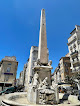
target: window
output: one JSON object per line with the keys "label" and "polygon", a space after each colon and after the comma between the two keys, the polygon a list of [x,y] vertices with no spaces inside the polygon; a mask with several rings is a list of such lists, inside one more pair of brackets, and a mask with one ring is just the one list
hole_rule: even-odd
{"label": "window", "polygon": [[74,43],[73,48],[76,49],[76,44],[75,45]]}
{"label": "window", "polygon": [[74,39],[76,39],[76,36],[74,36]]}
{"label": "window", "polygon": [[78,56],[76,56],[77,61],[78,60]]}
{"label": "window", "polygon": [[33,57],[33,60],[36,60],[36,57]]}
{"label": "window", "polygon": [[67,66],[67,64],[68,63],[64,62],[64,66]]}
{"label": "window", "polygon": [[68,69],[65,69],[65,72],[68,72]]}
{"label": "window", "polygon": [[71,45],[70,50],[72,50],[72,46]]}
{"label": "window", "polygon": [[10,65],[11,65],[11,63],[7,64]]}
{"label": "window", "polygon": [[7,67],[7,72],[10,72],[11,68],[12,67]]}
{"label": "window", "polygon": [[71,53],[72,51],[73,53],[72,49],[72,45],[70,48]]}
{"label": "window", "polygon": [[35,65],[34,61],[33,63],[33,67]]}
{"label": "window", "polygon": [[61,73],[63,73],[63,70],[61,70]]}
{"label": "window", "polygon": [[8,81],[9,80],[9,76],[5,76],[5,81]]}
{"label": "window", "polygon": [[71,59],[74,61],[74,58]]}

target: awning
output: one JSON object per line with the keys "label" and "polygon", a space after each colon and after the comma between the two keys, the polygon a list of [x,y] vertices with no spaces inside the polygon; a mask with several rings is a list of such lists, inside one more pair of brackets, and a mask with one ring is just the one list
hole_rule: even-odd
{"label": "awning", "polygon": [[0,86],[12,86],[12,83],[6,82],[0,82]]}

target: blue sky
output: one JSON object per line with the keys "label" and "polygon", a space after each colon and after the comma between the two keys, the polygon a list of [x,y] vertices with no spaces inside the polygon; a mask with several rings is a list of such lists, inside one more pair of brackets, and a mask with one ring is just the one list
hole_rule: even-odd
{"label": "blue sky", "polygon": [[38,46],[39,38],[40,21],[40,17],[41,9],[44,8],[46,13],[46,20],[47,38],[47,43],[49,51],[49,59],[53,61],[53,65],[52,63],[53,68],[52,73],[58,64],[61,57],[66,55],[68,52],[67,39],[69,38],[70,34],[70,32],[74,29],[76,24],[79,25],[80,25],[80,0],[0,0],[0,60],[6,56],[15,56],[17,57],[17,61],[19,62],[17,74],[17,79],[19,76],[19,74],[23,69],[24,64],[26,63],[30,53],[30,50],[31,46]]}

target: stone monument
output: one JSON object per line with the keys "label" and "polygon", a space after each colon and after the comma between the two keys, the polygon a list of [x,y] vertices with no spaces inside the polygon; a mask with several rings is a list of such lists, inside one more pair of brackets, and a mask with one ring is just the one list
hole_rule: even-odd
{"label": "stone monument", "polygon": [[[58,99],[59,99],[56,94],[55,91],[54,87],[51,87],[51,73],[52,65],[51,67],[52,61],[50,60],[49,62],[48,57],[48,52],[47,45],[46,30],[46,22],[45,15],[45,11],[46,10],[42,9],[41,14],[40,31],[39,40],[38,55],[37,61],[35,63],[34,68],[33,66],[34,72],[34,73],[32,81],[29,85],[27,89],[27,94],[28,92],[27,98],[30,103],[41,104],[53,104],[58,103],[59,100]],[[57,93],[58,95],[58,92]],[[57,100],[56,98],[57,97]]]}
{"label": "stone monument", "polygon": [[45,11],[46,10],[42,9],[41,14],[41,18],[40,22],[41,20],[40,25],[40,30],[39,41],[38,54],[37,65],[34,66],[34,67],[35,72],[38,72],[39,76],[39,82],[42,82],[47,76],[48,78],[48,82],[50,86],[51,84],[51,71],[52,67],[50,63],[51,61],[48,63],[48,53],[47,44],[46,31],[46,22],[45,15]]}

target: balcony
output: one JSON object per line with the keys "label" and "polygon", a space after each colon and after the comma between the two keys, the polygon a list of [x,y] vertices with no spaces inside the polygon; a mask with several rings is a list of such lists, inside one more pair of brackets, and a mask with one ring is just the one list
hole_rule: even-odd
{"label": "balcony", "polygon": [[73,42],[76,41],[77,37],[75,36],[71,37],[73,38],[68,39],[68,45]]}
{"label": "balcony", "polygon": [[75,67],[72,71],[72,73],[79,72],[80,72],[80,65],[79,67]]}
{"label": "balcony", "polygon": [[70,54],[72,56],[79,54],[77,53],[79,52],[75,50],[75,51]]}
{"label": "balcony", "polygon": [[79,59],[75,59],[77,60],[72,61],[73,65],[80,62]]}
{"label": "balcony", "polygon": [[80,44],[80,40],[78,40],[77,43]]}

